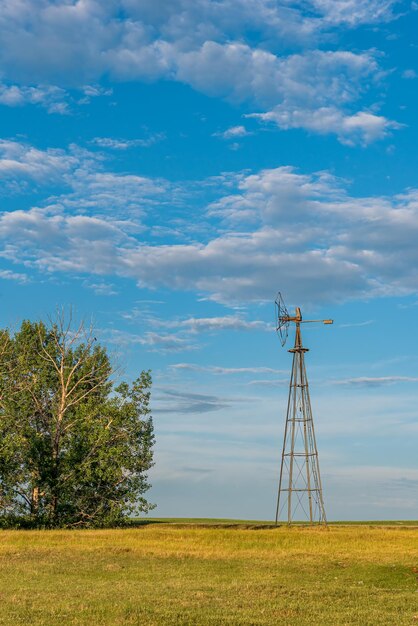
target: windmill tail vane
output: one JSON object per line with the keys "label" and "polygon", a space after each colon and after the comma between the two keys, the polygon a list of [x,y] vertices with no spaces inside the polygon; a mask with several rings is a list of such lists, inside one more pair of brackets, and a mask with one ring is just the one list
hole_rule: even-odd
{"label": "windmill tail vane", "polygon": [[298,521],[307,521],[311,524],[315,523],[326,524],[326,519],[313,418],[304,355],[309,350],[302,345],[301,323],[314,323],[333,324],[333,319],[303,320],[300,307],[296,307],[295,314],[290,315],[285,305],[282,295],[279,293],[276,299],[276,329],[283,347],[286,341],[290,324],[294,322],[296,331],[294,347],[289,350],[293,355],[281,462],[276,514],[276,525],[284,516],[288,524]]}

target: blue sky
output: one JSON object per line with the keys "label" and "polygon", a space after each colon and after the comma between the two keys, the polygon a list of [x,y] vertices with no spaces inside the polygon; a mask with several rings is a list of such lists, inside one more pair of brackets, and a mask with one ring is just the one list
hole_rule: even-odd
{"label": "blue sky", "polygon": [[2,180],[0,290],[2,298],[1,323],[15,326],[24,318],[45,317],[61,305],[74,306],[79,317],[94,318],[100,337],[123,368],[125,377],[132,378],[142,369],[152,368],[154,381],[153,403],[157,441],[151,495],[161,516],[199,516],[271,519],[274,513],[291,357],[280,345],[274,331],[274,298],[280,289],[290,309],[299,304],[306,316],[335,318],[334,327],[304,327],[308,369],[327,513],[330,519],[416,519],[418,506],[418,335],[416,329],[418,305],[417,59],[418,3],[387,0],[225,0],[221,2],[206,0],[86,0],[82,1],[6,0],[0,4],[0,176]]}

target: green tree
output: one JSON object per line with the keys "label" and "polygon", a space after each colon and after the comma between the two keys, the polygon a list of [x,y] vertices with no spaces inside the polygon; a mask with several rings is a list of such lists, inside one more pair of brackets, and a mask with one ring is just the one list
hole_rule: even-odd
{"label": "green tree", "polygon": [[0,515],[4,520],[17,520],[35,526],[98,526],[120,523],[127,515],[147,511],[154,507],[143,497],[148,489],[147,471],[153,464],[153,425],[149,407],[151,382],[150,372],[144,371],[131,385],[124,383],[114,386],[112,368],[106,350],[83,325],[74,330],[71,323],[66,323],[62,315],[50,323],[24,321],[18,332],[12,333],[6,330],[0,331]]}

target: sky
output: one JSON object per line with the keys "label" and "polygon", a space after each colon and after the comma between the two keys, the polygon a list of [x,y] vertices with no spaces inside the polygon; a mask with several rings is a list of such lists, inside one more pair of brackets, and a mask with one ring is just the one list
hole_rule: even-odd
{"label": "sky", "polygon": [[59,307],[73,307],[79,319],[93,319],[99,339],[107,345],[124,378],[132,381],[143,368],[153,370],[152,401],[156,440],[149,499],[157,505],[153,516],[274,519],[291,360],[292,329],[285,349],[276,336],[274,300],[280,290],[290,311],[299,305],[305,318],[334,318],[334,326],[306,325],[303,330],[307,366],[327,517],[332,520],[416,519],[418,515],[418,330],[418,193],[417,168],[418,2],[391,0],[1,0],[0,5],[0,246],[0,324],[15,327],[24,319],[44,319]]}

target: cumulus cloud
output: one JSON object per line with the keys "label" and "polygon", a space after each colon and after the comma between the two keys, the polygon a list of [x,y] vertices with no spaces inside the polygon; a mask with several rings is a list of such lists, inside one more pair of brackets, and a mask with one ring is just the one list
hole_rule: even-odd
{"label": "cumulus cloud", "polygon": [[[104,171],[102,154],[71,145],[66,150],[49,148],[42,150],[23,142],[0,139],[0,177],[4,182],[4,188],[14,193],[27,190],[30,185],[49,189],[58,183],[68,192],[56,197],[50,195],[48,202],[58,211],[62,209],[79,212],[94,211],[99,214],[105,212],[111,212],[122,217],[131,216],[131,229],[138,233],[140,227],[138,219],[142,217],[147,207],[154,205],[157,201],[161,204],[176,204],[176,188],[166,180],[125,173],[117,173]],[[129,225],[125,218],[124,229]]]}
{"label": "cumulus cloud", "polygon": [[349,108],[379,75],[376,59],[370,53],[356,54],[346,51],[310,51],[303,54],[294,54],[287,57],[279,57],[265,50],[250,48],[247,44],[237,43],[222,44],[206,41],[200,49],[184,53],[179,56],[177,75],[179,79],[210,95],[224,97],[235,102],[249,102],[252,106],[265,108],[264,112],[248,115],[262,120],[273,122],[283,129],[302,128],[323,134],[331,132],[336,134],[341,141],[350,144],[361,142],[366,144],[383,137],[392,129],[399,128],[398,124],[378,115],[365,111],[350,112]]}
{"label": "cumulus cloud", "polygon": [[[412,189],[392,197],[350,197],[344,182],[325,172],[303,174],[291,167],[280,167],[251,174],[242,174],[229,178],[229,193],[209,205],[206,215],[197,214],[193,221],[210,220],[212,225],[204,241],[188,240],[188,232],[179,233],[180,243],[154,243],[151,235],[132,215],[139,214],[137,199],[150,210],[158,204],[160,219],[168,219],[160,212],[172,196],[172,187],[160,181],[133,176],[94,171],[72,176],[75,191],[56,199],[45,207],[12,211],[0,215],[0,237],[6,245],[7,258],[23,263],[28,263],[48,272],[69,272],[112,277],[117,276],[134,279],[140,287],[192,290],[218,302],[229,304],[254,301],[270,301],[279,286],[292,300],[303,296],[304,303],[417,292],[418,191]],[[264,330],[263,323],[236,315],[210,318],[192,317],[174,322],[178,331],[192,333],[228,328]],[[68,167],[60,155],[52,155],[53,168]],[[119,215],[119,206],[130,203],[132,214]],[[34,167],[33,175],[45,176]]]}
{"label": "cumulus cloud", "polygon": [[220,237],[206,245],[170,246],[153,246],[134,244],[121,229],[122,225],[91,217],[83,224],[77,219],[34,210],[28,213],[19,212],[3,215],[0,219],[0,237],[12,242],[15,259],[24,259],[39,268],[51,272],[89,273],[109,276],[116,275],[135,278],[140,286],[153,287],[162,286],[172,289],[188,290],[192,289],[209,293],[212,299],[223,302],[269,300],[279,284],[294,298],[296,285],[303,290],[305,301],[314,301],[320,296],[322,300],[329,298],[345,298],[349,294],[359,297],[370,293],[370,283],[360,265],[336,258],[328,251],[309,251],[300,254],[290,251],[280,251],[280,231],[271,231],[266,234],[261,231],[244,238],[236,236]]}
{"label": "cumulus cloud", "polygon": [[332,24],[343,24],[354,27],[360,24],[387,21],[394,19],[396,6],[400,4],[399,0],[368,0],[366,3],[361,0],[308,0],[311,7],[321,15],[325,23]]}
{"label": "cumulus cloud", "polygon": [[272,5],[268,0],[259,0],[249,3],[244,0],[228,0],[222,3],[214,3],[207,0],[175,0],[169,3],[133,2],[126,0],[100,2],[95,0],[73,3],[59,3],[48,0],[20,0],[12,3],[3,3],[0,9],[0,30],[4,44],[0,54],[1,66],[24,81],[35,76],[41,81],[45,79],[70,82],[89,81],[110,70],[120,76],[155,76],[170,70],[171,64],[165,52],[166,45],[175,42],[180,49],[190,49],[212,39],[223,41],[242,37],[249,28],[263,37],[279,37],[288,41],[304,41],[318,27],[318,21],[306,20],[298,8]]}
{"label": "cumulus cloud", "polygon": [[20,142],[0,139],[0,178],[6,179],[17,178],[21,181],[22,177],[31,179],[38,183],[62,180],[64,176],[75,168],[78,163],[78,159],[72,154],[60,149],[54,149],[40,150],[34,147]]}
{"label": "cumulus cloud", "polygon": [[51,114],[68,115],[72,114],[77,104],[82,105],[88,104],[93,97],[104,96],[111,96],[112,90],[103,88],[99,86],[89,85],[80,87],[72,94],[67,90],[55,85],[45,84],[22,84],[22,85],[4,82],[0,82],[0,105],[11,107],[20,107],[31,104],[44,108]]}
{"label": "cumulus cloud", "polygon": [[26,104],[32,104],[41,106],[47,109],[49,113],[64,114],[68,114],[70,110],[66,101],[67,95],[66,91],[56,86],[46,85],[33,86],[17,85],[0,83],[0,104],[12,107],[22,106]]}
{"label": "cumulus cloud", "polygon": [[323,51],[315,50],[288,56],[278,56],[264,49],[254,48],[242,43],[232,43],[222,44],[208,40],[198,50],[182,53],[178,61],[178,78],[211,95],[225,96],[234,101],[251,100],[266,107],[271,107],[282,101],[288,106],[295,104],[311,107],[325,106],[330,102],[341,104],[349,103],[357,98],[361,89],[379,71],[376,59],[369,53],[357,54],[347,51]]}
{"label": "cumulus cloud", "polygon": [[222,132],[218,132],[213,135],[218,136],[222,138],[227,140],[232,139],[236,139],[244,137],[253,134],[247,130],[243,125],[237,125],[239,126],[234,126]]}
{"label": "cumulus cloud", "polygon": [[[120,221],[114,222],[100,218],[78,215],[66,215],[57,207],[49,207],[45,209],[37,208],[26,211],[19,210],[2,214],[0,220],[0,238],[11,243],[3,253],[5,257],[15,261],[21,260],[28,266],[36,267],[43,271],[52,272],[58,271],[85,273],[90,263],[95,262],[94,274],[113,274],[111,268],[118,256],[117,245],[128,241],[128,237],[122,229]],[[22,255],[24,249],[24,260]]]}
{"label": "cumulus cloud", "polygon": [[[268,119],[283,128],[305,128],[313,132],[331,132],[347,143],[359,141],[366,143],[384,136],[395,125],[383,117],[357,107],[356,102],[368,86],[380,77],[380,69],[371,53],[311,49],[321,32],[340,25],[353,26],[392,18],[395,2],[375,0],[366,6],[357,0],[329,2],[325,0],[279,4],[264,0],[249,3],[245,0],[229,0],[219,3],[202,0],[184,0],[154,5],[121,0],[114,2],[85,1],[74,4],[27,0],[9,3],[0,7],[0,33],[3,43],[0,49],[0,62],[6,78],[20,81],[23,86],[4,93],[4,99],[29,102],[40,100],[52,111],[65,112],[64,102],[57,102],[58,90],[69,85],[81,89],[86,82],[96,82],[105,75],[117,80],[152,80],[165,79],[183,82],[202,92],[261,110],[259,119]],[[43,85],[57,85],[61,87],[26,87],[29,81]],[[291,44],[292,51],[298,47],[302,52],[285,55],[284,50]],[[95,90],[91,87],[87,97]]]}
{"label": "cumulus cloud", "polygon": [[68,182],[72,189],[67,195],[59,197],[59,202],[68,209],[81,209],[111,212],[123,216],[129,215],[135,218],[143,215],[145,207],[149,206],[158,201],[161,205],[170,201],[170,184],[166,181],[142,176],[101,171],[95,168],[79,168]]}
{"label": "cumulus cloud", "polygon": [[384,138],[391,130],[402,128],[401,124],[366,111],[361,111],[351,115],[344,112],[333,106],[314,109],[292,109],[291,107],[279,106],[266,113],[251,114],[250,116],[268,122],[274,122],[283,129],[302,128],[321,134],[335,133],[341,142],[351,146],[357,143],[365,145]]}
{"label": "cumulus cloud", "polygon": [[31,72],[50,76],[61,71],[69,81],[77,75],[95,75],[107,69],[109,64],[118,54],[127,58],[136,50],[151,55],[150,49],[155,42],[177,43],[182,50],[195,48],[206,41],[243,40],[250,29],[253,35],[270,45],[276,41],[295,44],[307,44],[322,31],[340,24],[350,26],[387,20],[394,17],[393,9],[397,2],[390,0],[372,0],[366,3],[359,0],[296,0],[284,3],[273,3],[268,0],[226,0],[220,4],[206,0],[174,0],[169,3],[143,0],[139,3],[133,0],[118,0],[114,2],[94,0],[74,3],[60,3],[50,0],[20,0],[1,4],[0,26],[5,47],[1,54],[2,66],[6,68],[12,64],[23,76]]}

